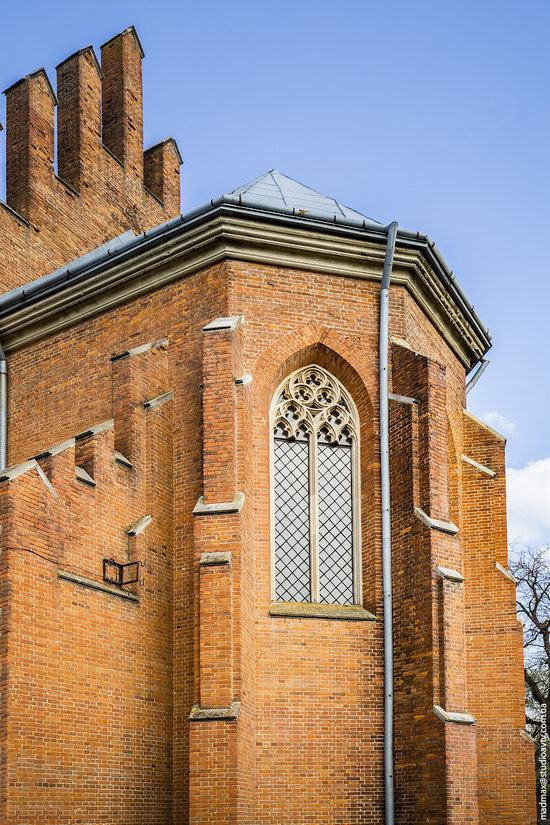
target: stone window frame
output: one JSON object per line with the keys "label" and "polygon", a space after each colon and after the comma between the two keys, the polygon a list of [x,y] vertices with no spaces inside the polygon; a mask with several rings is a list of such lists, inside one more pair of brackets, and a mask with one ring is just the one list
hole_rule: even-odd
{"label": "stone window frame", "polygon": [[[269,480],[270,506],[270,595],[273,606],[298,604],[309,605],[331,610],[362,606],[361,497],[360,421],[357,407],[351,395],[339,379],[326,369],[314,362],[293,371],[280,383],[272,397],[269,414],[270,475]],[[328,603],[320,601],[318,512],[318,450],[309,450],[309,490],[310,602],[291,602],[278,599],[276,594],[275,489],[275,464],[274,457],[275,431],[278,426],[285,427],[290,436],[295,436],[301,427],[307,429],[310,440],[316,444],[319,431],[324,428],[329,439],[324,442],[336,444],[344,431],[350,435],[351,465],[352,542],[353,600],[351,605],[346,602]],[[313,372],[319,374],[327,380],[323,387],[335,393],[333,399],[312,413],[307,403],[293,394],[285,399],[281,399],[282,392],[291,386],[304,388],[304,378]],[[338,424],[330,420],[330,414],[336,407],[340,417]],[[295,405],[298,410],[289,421],[288,412],[289,405]]]}

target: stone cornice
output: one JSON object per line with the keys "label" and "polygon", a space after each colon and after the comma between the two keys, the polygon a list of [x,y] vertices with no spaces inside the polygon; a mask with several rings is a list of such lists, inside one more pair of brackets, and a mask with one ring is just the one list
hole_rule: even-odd
{"label": "stone cornice", "polygon": [[[136,252],[111,261],[73,281],[68,279],[62,288],[31,303],[6,312],[1,320],[1,340],[6,352],[13,351],[71,326],[83,320],[225,260],[238,260],[286,268],[308,270],[344,277],[352,277],[380,281],[385,250],[382,242],[366,238],[364,233],[319,226],[311,228],[277,221],[266,221],[222,207],[209,214],[205,219]],[[403,285],[427,314],[463,364],[469,369],[488,349],[488,339],[479,333],[473,313],[469,316],[428,263],[421,250],[398,240],[391,283]]]}

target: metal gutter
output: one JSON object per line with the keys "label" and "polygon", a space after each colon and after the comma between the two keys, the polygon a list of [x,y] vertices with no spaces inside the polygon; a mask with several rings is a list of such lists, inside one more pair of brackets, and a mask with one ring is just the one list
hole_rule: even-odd
{"label": "metal gutter", "polygon": [[[108,267],[115,261],[119,263],[183,232],[187,229],[210,219],[220,212],[228,211],[237,215],[247,215],[269,222],[277,221],[307,229],[317,228],[323,231],[347,233],[380,243],[386,243],[386,227],[376,222],[335,215],[331,221],[323,214],[310,211],[306,216],[294,208],[278,207],[276,211],[266,209],[265,204],[248,199],[244,196],[228,194],[215,199],[137,236],[127,232],[105,245],[55,271],[0,296],[0,318],[14,310],[35,302],[62,289],[68,283],[78,283]],[[479,319],[437,247],[428,236],[399,228],[396,241],[398,247],[420,249],[446,288],[453,297],[489,350],[491,344],[488,330]]]}
{"label": "metal gutter", "polygon": [[[378,222],[335,214],[331,220],[323,213],[280,206],[267,210],[265,203],[249,198],[242,194],[225,194],[136,236],[132,231],[128,231],[57,270],[0,296],[0,319],[13,312],[36,303],[100,273],[115,264],[119,264],[221,214],[248,216],[268,222],[277,222],[308,230],[317,229],[323,232],[334,232],[386,244],[388,229]],[[430,265],[466,317],[485,347],[484,355],[491,346],[490,333],[478,317],[434,242],[426,235],[398,228],[394,242],[400,247],[421,250]],[[0,345],[0,464],[5,467],[7,456],[7,364],[4,352]],[[467,386],[469,390],[481,375],[483,366]]]}

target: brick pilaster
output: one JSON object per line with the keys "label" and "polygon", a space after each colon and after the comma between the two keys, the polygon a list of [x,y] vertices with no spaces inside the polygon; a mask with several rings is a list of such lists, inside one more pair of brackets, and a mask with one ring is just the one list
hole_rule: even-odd
{"label": "brick pilaster", "polygon": [[143,404],[168,389],[168,364],[166,352],[167,340],[161,340],[145,344],[113,356],[111,360],[112,368],[112,408],[115,425],[115,449],[137,466],[144,466],[147,445],[145,431],[146,411]]}
{"label": "brick pilaster", "polygon": [[[237,411],[235,377],[239,374],[241,357],[240,318],[218,318],[204,328],[202,341],[203,493],[195,508],[194,542],[198,573],[199,657],[197,703],[191,712],[190,749],[199,748],[210,755],[195,763],[191,760],[189,799],[191,820],[203,823],[234,822],[236,817],[237,745],[237,728],[240,705],[236,702],[235,661],[236,638],[235,615],[236,572],[239,560],[240,530],[240,512],[243,505],[242,495],[237,488]],[[224,792],[213,794],[208,790],[215,786]]]}
{"label": "brick pilaster", "polygon": [[[395,344],[392,350],[393,391],[402,398],[392,400],[390,406],[390,440],[392,481],[395,649],[396,785],[397,820],[438,824],[443,823],[477,823],[475,775],[475,731],[473,726],[440,719],[433,708],[443,708],[448,713],[463,713],[468,710],[465,686],[465,645],[463,617],[463,586],[460,580],[461,554],[457,528],[449,520],[448,446],[445,370],[438,363]],[[456,570],[457,580],[448,579],[438,574],[437,567]]]}
{"label": "brick pilaster", "polygon": [[508,563],[506,524],[505,439],[465,412],[464,419],[464,456],[478,463],[478,468],[463,458],[462,467],[463,516],[462,540],[464,551],[466,633],[468,644],[468,678],[469,708],[478,721],[478,748],[480,825],[489,825],[497,821],[503,825],[530,825],[536,821],[533,769],[534,748],[519,732],[525,725],[523,670],[523,632],[516,616],[514,582],[503,573]]}

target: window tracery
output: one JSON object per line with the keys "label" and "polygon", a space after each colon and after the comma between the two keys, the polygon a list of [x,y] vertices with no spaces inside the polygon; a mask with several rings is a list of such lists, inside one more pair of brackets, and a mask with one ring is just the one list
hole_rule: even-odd
{"label": "window tracery", "polygon": [[332,604],[353,604],[361,601],[359,551],[360,538],[358,504],[359,500],[358,417],[354,402],[348,392],[335,377],[317,365],[310,365],[291,374],[276,392],[272,408],[273,454],[273,558],[274,599],[281,601],[308,601]]}

